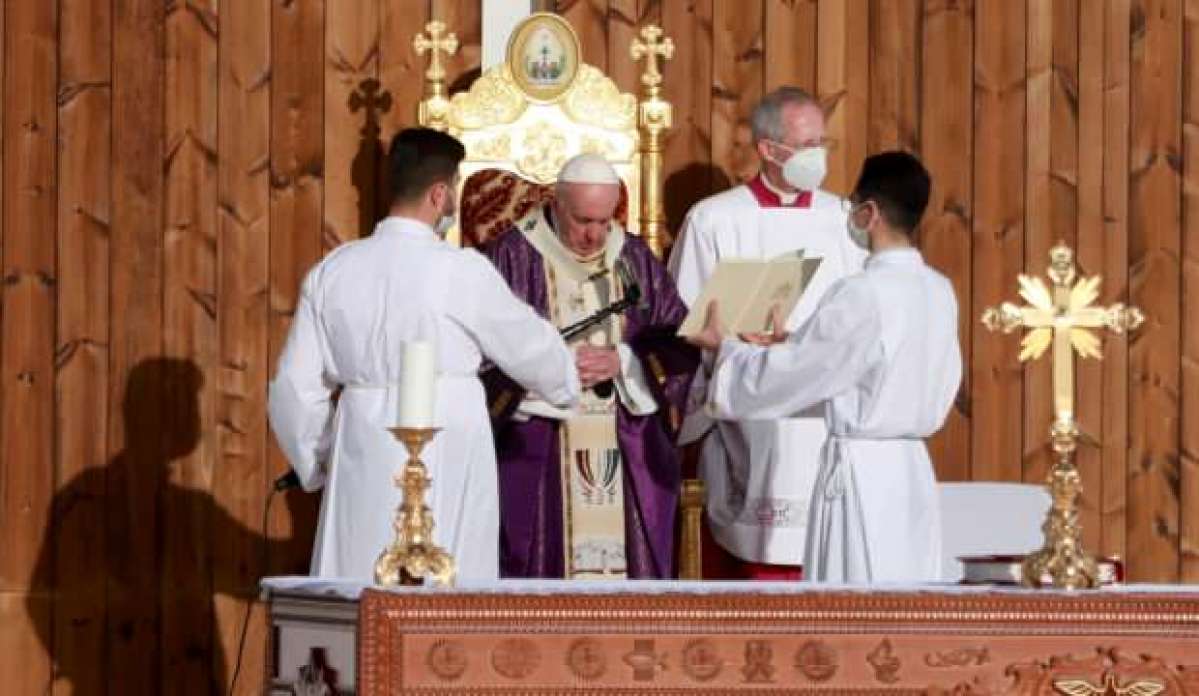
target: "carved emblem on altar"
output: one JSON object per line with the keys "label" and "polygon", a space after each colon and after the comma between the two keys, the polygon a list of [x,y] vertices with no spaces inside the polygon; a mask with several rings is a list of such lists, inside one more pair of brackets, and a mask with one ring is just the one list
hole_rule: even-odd
{"label": "carved emblem on altar", "polygon": [[772,683],[775,670],[773,664],[773,647],[770,641],[762,640],[751,640],[745,644],[745,663],[741,670],[745,683]]}
{"label": "carved emblem on altar", "polygon": [[722,671],[724,662],[713,642],[706,638],[700,638],[688,642],[682,651],[682,669],[687,676],[699,682],[705,682],[714,678]]}
{"label": "carved emblem on altar", "polygon": [[829,680],[836,674],[838,668],[837,655],[835,650],[825,642],[816,640],[809,640],[802,645],[796,654],[795,665],[798,671],[811,681],[822,682]]}
{"label": "carved emblem on altar", "polygon": [[885,638],[867,655],[866,660],[874,670],[875,678],[880,682],[888,684],[896,683],[899,679],[899,670],[902,662],[895,656],[891,641]]}
{"label": "carved emblem on altar", "polygon": [[540,648],[533,641],[523,638],[512,638],[501,642],[492,650],[491,661],[493,669],[499,674],[510,679],[523,679],[527,677],[539,666],[541,659]]}
{"label": "carved emblem on altar", "polygon": [[603,675],[607,667],[607,656],[602,646],[595,638],[583,637],[572,642],[567,652],[566,661],[568,667],[574,675],[581,679],[588,680],[596,679]]}
{"label": "carved emblem on altar", "polygon": [[624,662],[632,668],[634,681],[652,681],[660,670],[666,670],[666,654],[657,652],[655,648],[655,641],[639,639],[634,641],[634,649],[624,655]]}
{"label": "carved emblem on altar", "polygon": [[467,656],[464,648],[460,642],[452,640],[441,640],[434,643],[430,648],[426,658],[426,664],[433,673],[445,681],[455,681],[463,675],[467,667]]}

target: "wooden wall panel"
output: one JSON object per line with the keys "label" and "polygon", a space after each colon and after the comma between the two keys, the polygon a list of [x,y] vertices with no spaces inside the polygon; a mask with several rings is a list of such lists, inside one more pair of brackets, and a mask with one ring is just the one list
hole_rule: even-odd
{"label": "wooden wall panel", "polygon": [[785,85],[800,87],[815,96],[817,89],[818,1],[814,0],[800,0],[793,2],[766,2],[764,9],[764,93]]}
{"label": "wooden wall panel", "polygon": [[[220,18],[220,49],[219,86],[223,117],[219,120],[218,209],[218,298],[219,372],[217,389],[218,451],[212,485],[213,515],[210,532],[222,541],[213,550],[215,645],[213,672],[224,680],[227,656],[237,656],[245,613],[257,596],[257,582],[266,569],[262,491],[267,490],[266,465],[267,428],[265,386],[271,371],[267,364],[269,320],[269,204],[271,71],[270,0],[249,0],[224,6]],[[249,621],[245,639],[248,658],[241,669],[234,694],[257,694],[262,682],[266,633],[261,611]]]}
{"label": "wooden wall panel", "polygon": [[555,0],[553,9],[569,21],[578,36],[582,50],[582,61],[604,71],[608,71],[608,10],[609,0]]}
{"label": "wooden wall panel", "polygon": [[1184,582],[1199,582],[1199,498],[1199,322],[1191,318],[1199,315],[1199,74],[1194,67],[1199,59],[1199,1],[1186,0],[1182,65],[1192,67],[1183,71],[1183,226],[1182,328],[1183,334],[1181,370],[1180,516],[1180,579]]}
{"label": "wooden wall panel", "polygon": [[[324,65],[321,52],[309,50],[311,46],[324,46],[325,0],[273,0],[271,17],[272,59],[270,170],[270,314],[268,365],[273,369],[287,337],[304,274],[322,257],[324,92],[323,87]],[[317,512],[315,496],[289,493],[286,506],[275,500],[271,510],[269,569],[272,574],[304,573],[307,569]],[[290,468],[272,436],[268,440],[267,480],[272,481]]]}
{"label": "wooden wall panel", "polygon": [[213,502],[207,494],[213,481],[217,431],[215,403],[217,336],[217,221],[217,127],[218,121],[217,44],[218,18],[215,0],[188,5],[174,4],[166,17],[165,180],[165,223],[163,245],[163,353],[179,362],[163,363],[173,377],[192,372],[204,385],[193,392],[185,379],[167,379],[173,388],[164,391],[163,436],[171,441],[166,446],[180,455],[164,471],[162,522],[162,690],[180,694],[206,694],[210,689],[209,676],[212,657],[212,576],[210,564],[213,542],[209,525]]}
{"label": "wooden wall panel", "polygon": [[79,684],[104,684],[108,676],[104,658],[105,584],[96,580],[96,569],[105,567],[105,542],[91,531],[105,527],[105,475],[108,453],[109,240],[110,226],[112,11],[110,0],[86,0],[59,14],[58,182],[56,396],[57,487],[51,511],[57,528],[42,534],[35,585],[55,587],[53,643],[43,647],[54,656],[58,670]]}
{"label": "wooden wall panel", "polygon": [[160,513],[164,504],[160,497],[167,464],[162,445],[164,395],[162,354],[164,177],[165,135],[164,4],[155,0],[115,0],[113,7],[113,73],[112,222],[110,242],[109,463],[106,477],[107,635],[108,693],[148,696],[161,693],[159,653],[161,585]]}
{"label": "wooden wall panel", "polygon": [[[1103,138],[1104,302],[1126,301],[1128,295],[1128,222],[1130,93],[1129,88],[1131,0],[1112,0],[1105,4]],[[1105,343],[1103,386],[1103,474],[1101,483],[1101,551],[1106,555],[1126,558],[1126,480],[1128,469],[1128,399],[1129,387],[1128,338],[1109,335]]]}
{"label": "wooden wall panel", "polygon": [[826,133],[835,144],[829,153],[828,172],[823,188],[839,195],[849,195],[867,151],[868,126],[869,54],[869,6],[866,0],[847,0],[836,2],[826,0],[819,3],[818,16],[817,93],[826,115]]}
{"label": "wooden wall panel", "polygon": [[[1050,195],[1050,173],[1052,150],[1053,4],[1038,0],[1028,0],[1026,35],[1026,87],[1025,222],[1024,265],[1028,273],[1042,277],[1048,265],[1048,252],[1055,242],[1052,226],[1052,211]],[[1053,412],[1049,395],[1052,389],[1050,360],[1044,359],[1024,366],[1025,391],[1024,404],[1023,481],[1038,484],[1043,482],[1051,457],[1047,439]]]}
{"label": "wooden wall panel", "polygon": [[[1103,189],[1103,85],[1104,7],[1097,3],[1081,2],[1074,8],[1077,12],[1077,64],[1076,246],[1079,265],[1086,273],[1102,274],[1104,266]],[[1080,431],[1085,434],[1086,444],[1078,450],[1078,463],[1084,482],[1081,520],[1086,548],[1099,550],[1102,538],[1103,476],[1103,363],[1095,360],[1084,360],[1079,363],[1077,377],[1078,398],[1077,413]]]}
{"label": "wooden wall panel", "polygon": [[1180,150],[1181,1],[1176,0],[1138,0],[1134,2],[1131,59],[1131,118],[1129,251],[1131,299],[1150,317],[1130,347],[1130,441],[1128,491],[1128,564],[1132,580],[1174,581],[1178,578],[1179,490],[1180,251]]}
{"label": "wooden wall panel", "polygon": [[[921,73],[922,77],[921,155],[933,179],[932,195],[920,234],[920,245],[928,262],[952,279],[959,307],[959,338],[964,355],[970,356],[975,318],[966,308],[972,307],[972,217],[973,75],[971,61],[962,60],[959,55],[974,55],[974,2],[925,1]],[[972,449],[970,441],[971,371],[965,367],[959,397],[944,427],[929,443],[939,480],[964,480],[969,478]]]}
{"label": "wooden wall panel", "polygon": [[713,59],[711,121],[711,160],[730,182],[741,182],[753,177],[757,169],[757,155],[752,142],[750,120],[753,107],[763,94],[763,15],[761,2],[730,3],[715,1],[713,5]]}
{"label": "wooden wall panel", "polygon": [[[52,539],[50,510],[55,486],[55,361],[56,308],[57,116],[56,100],[58,39],[56,7],[50,3],[7,3],[4,48],[5,77],[3,88],[6,117],[3,124],[4,159],[0,181],[4,203],[0,303],[0,383],[5,394],[0,405],[0,439],[4,458],[17,463],[0,470],[0,524],[6,536],[5,550],[0,556],[0,592],[5,593],[1,643],[13,650],[0,653],[0,669],[14,680],[5,687],[23,694],[43,691],[51,673],[48,651],[37,650],[39,637],[43,644],[53,631],[52,577],[34,573],[43,541]],[[23,597],[29,610],[27,622],[10,616]]]}
{"label": "wooden wall panel", "polygon": [[[323,244],[326,251],[345,241],[368,235],[373,228],[377,209],[376,195],[378,175],[379,148],[370,125],[373,112],[366,108],[378,91],[379,21],[380,6],[377,0],[342,0],[335,8],[327,10],[325,31],[324,126],[325,181]],[[400,40],[410,45],[411,36]]]}
{"label": "wooden wall panel", "polygon": [[663,158],[665,171],[664,196],[667,229],[672,238],[678,234],[689,206],[716,190],[727,188],[727,178],[712,161],[713,65],[713,0],[697,0],[689,3],[667,2],[662,9],[662,29],[675,43],[675,58],[665,63],[663,93],[674,107],[674,128],[666,140]]}
{"label": "wooden wall panel", "polygon": [[995,334],[986,330],[978,320],[985,308],[1014,299],[1013,278],[1023,270],[1024,217],[1025,59],[1025,4],[1006,0],[979,0],[975,7],[974,132],[988,134],[976,142],[973,173],[974,220],[972,277],[973,299],[968,315],[972,335],[971,454],[969,475],[972,479],[1017,482],[1022,481],[1022,420],[1016,416],[1023,405],[1022,374],[1018,361],[1020,336]]}
{"label": "wooden wall panel", "polygon": [[896,148],[916,153],[919,149],[920,89],[922,37],[921,33],[923,9],[921,0],[873,0],[870,5],[870,84],[868,146],[870,153]]}

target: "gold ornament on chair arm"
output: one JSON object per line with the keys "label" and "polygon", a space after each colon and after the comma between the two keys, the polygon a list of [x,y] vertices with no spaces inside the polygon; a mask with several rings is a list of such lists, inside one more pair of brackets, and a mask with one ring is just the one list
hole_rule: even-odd
{"label": "gold ornament on chair arm", "polygon": [[1021,578],[1026,585],[1040,586],[1045,575],[1052,578],[1052,585],[1069,589],[1098,586],[1096,561],[1083,550],[1077,507],[1083,484],[1073,459],[1079,434],[1074,415],[1074,352],[1085,358],[1102,358],[1101,339],[1091,330],[1105,328],[1117,334],[1136,329],[1145,319],[1139,309],[1118,304],[1107,307],[1095,306],[1101,281],[1098,276],[1077,278],[1072,250],[1060,243],[1050,251],[1051,264],[1047,274],[1052,283],[1052,289],[1039,278],[1023,275],[1018,276],[1019,294],[1028,304],[1020,307],[1007,302],[983,312],[982,321],[989,330],[1009,333],[1022,329],[1031,329],[1021,340],[1020,362],[1036,360],[1053,347],[1054,420],[1049,433],[1056,460],[1047,479],[1053,503],[1043,526],[1045,534],[1044,547],[1025,558]]}
{"label": "gold ornament on chair arm", "polygon": [[672,57],[674,48],[672,40],[668,37],[664,38],[661,28],[651,25],[641,29],[641,39],[634,39],[630,47],[630,55],[634,61],[645,60],[645,68],[641,80],[645,90],[638,109],[638,125],[641,132],[642,199],[641,232],[653,252],[661,258],[666,247],[664,202],[662,196],[664,172],[662,155],[664,134],[672,127],[672,106],[660,98],[662,75],[659,68],[659,59],[668,60]]}
{"label": "gold ornament on chair arm", "polygon": [[418,121],[421,125],[444,131],[448,129],[449,100],[447,99],[445,82],[446,71],[442,62],[442,53],[450,57],[457,52],[459,45],[456,35],[452,33],[444,34],[446,27],[444,23],[439,21],[431,21],[425,27],[428,34],[418,34],[413,40],[413,47],[418,55],[423,55],[426,51],[430,53],[429,66],[425,74],[426,80],[425,98],[418,104]]}

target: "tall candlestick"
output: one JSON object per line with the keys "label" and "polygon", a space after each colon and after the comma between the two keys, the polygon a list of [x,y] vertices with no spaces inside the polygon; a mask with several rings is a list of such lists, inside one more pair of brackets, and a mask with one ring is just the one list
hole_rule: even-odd
{"label": "tall candlestick", "polygon": [[434,345],[426,341],[408,341],[403,344],[399,402],[399,426],[410,428],[428,428],[433,426],[436,376]]}

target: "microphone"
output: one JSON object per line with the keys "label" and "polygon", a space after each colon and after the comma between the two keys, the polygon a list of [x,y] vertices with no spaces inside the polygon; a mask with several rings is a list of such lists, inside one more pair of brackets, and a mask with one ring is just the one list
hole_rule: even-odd
{"label": "microphone", "polygon": [[301,488],[301,483],[297,473],[293,469],[276,479],[273,485],[273,490],[277,492],[285,491],[294,488]]}

